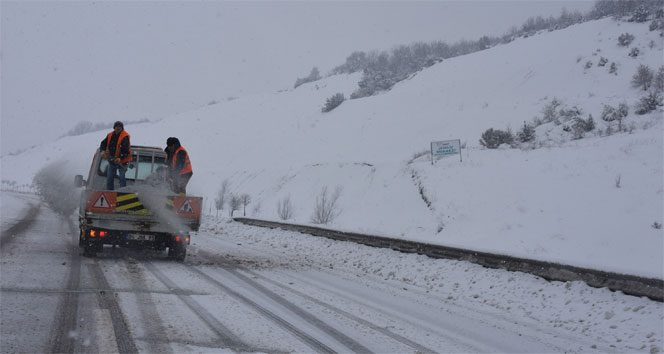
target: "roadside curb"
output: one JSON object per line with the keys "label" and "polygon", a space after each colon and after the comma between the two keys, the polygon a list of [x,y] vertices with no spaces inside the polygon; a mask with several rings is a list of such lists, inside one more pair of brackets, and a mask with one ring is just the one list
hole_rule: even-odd
{"label": "roadside curb", "polygon": [[468,261],[489,268],[504,269],[510,271],[519,271],[539,276],[550,281],[582,281],[593,287],[606,287],[612,290],[635,296],[645,296],[655,301],[664,302],[664,280],[603,271],[561,264],[469,250],[378,236],[347,232],[310,226],[283,223],[264,220],[241,217],[232,220],[249,225],[270,228],[278,228],[341,241],[349,241],[374,247],[387,248],[406,253],[415,253],[425,255],[430,257]]}

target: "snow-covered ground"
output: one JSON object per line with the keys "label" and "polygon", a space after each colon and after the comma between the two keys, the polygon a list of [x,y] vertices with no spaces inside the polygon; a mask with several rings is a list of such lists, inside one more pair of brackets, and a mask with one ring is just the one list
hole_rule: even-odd
{"label": "snow-covered ground", "polygon": [[[484,51],[443,61],[396,85],[391,91],[367,98],[348,100],[330,113],[320,113],[326,99],[339,91],[347,97],[356,89],[360,74],[333,76],[283,92],[242,97],[166,118],[158,122],[125,126],[134,144],[163,146],[168,136],[177,136],[191,156],[194,173],[187,192],[205,197],[205,213],[215,214],[214,202],[223,180],[230,182],[230,193],[251,195],[246,216],[278,220],[276,204],[289,196],[295,213],[287,222],[309,224],[321,188],[341,188],[337,218],[325,227],[396,237],[664,279],[664,229],[653,227],[664,222],[662,110],[641,116],[634,114],[634,105],[645,92],[629,84],[640,63],[657,70],[662,64],[663,39],[646,25],[605,19],[523,38]],[[75,174],[86,175],[94,150],[107,132],[99,132],[46,143],[15,156],[2,156],[2,179],[27,183],[45,163],[58,163]],[[490,128],[515,130],[536,118],[555,97],[565,108],[580,107],[584,120],[591,113],[598,127],[580,140],[572,140],[562,126],[551,123],[537,127],[537,148],[485,150],[477,143],[483,132]],[[624,103],[630,105],[630,113],[623,123],[630,130],[605,137],[608,124],[600,119],[603,106]],[[461,139],[463,163],[451,156],[432,165],[425,154],[431,141]],[[618,46],[617,37],[624,33],[632,33],[636,40],[628,47]],[[633,46],[641,51],[636,58],[627,55]],[[610,63],[616,63],[617,74],[609,73]],[[602,57],[608,60],[606,67],[597,65]]]}
{"label": "snow-covered ground", "polygon": [[[528,274],[486,268],[466,262],[435,259],[427,257],[304,235],[295,232],[256,228],[225,220],[214,220],[210,217],[195,240],[195,247],[202,249],[222,247],[210,252],[221,252],[225,258],[254,269],[260,269],[262,276],[284,282],[289,280],[286,270],[297,269],[297,277],[290,280],[303,287],[313,272],[330,273],[329,284],[317,283],[323,290],[333,294],[354,294],[356,300],[365,305],[356,309],[344,302],[337,305],[351,312],[362,313],[365,319],[374,321],[369,309],[385,305],[369,295],[369,289],[383,293],[395,293],[427,303],[446,310],[450,318],[466,319],[456,325],[462,329],[467,319],[482,313],[486,324],[498,319],[519,318],[524,320],[516,325],[524,336],[533,335],[543,340],[551,336],[568,343],[565,350],[584,352],[660,352],[664,332],[664,304],[603,289],[592,288],[581,282],[550,282]],[[335,277],[346,278],[356,286],[333,282]],[[412,317],[425,316],[412,308]],[[490,336],[489,332],[480,330],[482,339]],[[499,339],[489,352],[500,348]],[[498,325],[511,328],[512,322]],[[398,309],[399,304],[393,303],[388,305]],[[189,260],[196,264],[195,256]],[[530,326],[533,332],[526,330]]]}
{"label": "snow-covered ground", "polygon": [[[293,330],[308,334],[338,352],[351,352],[353,342],[374,352],[499,352],[660,353],[664,332],[664,303],[598,288],[592,288],[581,282],[551,282],[525,273],[485,268],[468,262],[441,259],[342,242],[275,229],[252,227],[225,218],[208,217],[193,238],[185,264],[163,260],[165,252],[144,253],[108,247],[96,258],[78,257],[77,232],[58,214],[44,207],[30,229],[2,250],[2,308],[3,334],[0,346],[5,351],[48,352],[52,332],[67,333],[76,352],[98,351],[117,352],[119,343],[133,343],[139,352],[279,352],[308,353],[313,349],[293,335]],[[227,328],[227,335],[247,345],[243,351],[232,347],[210,328]],[[74,317],[73,322],[57,322],[60,312],[79,308],[64,315]],[[19,198],[12,205],[19,209],[26,207],[29,201]],[[117,306],[114,319],[102,305]],[[122,327],[127,332],[120,342],[115,336]],[[69,302],[56,299],[74,293]],[[68,273],[80,274],[73,284]],[[2,200],[13,198],[2,191]]]}
{"label": "snow-covered ground", "polygon": [[4,231],[8,228],[12,226],[20,220],[31,206],[40,202],[39,197],[33,194],[16,193],[3,191],[0,194],[0,230]]}

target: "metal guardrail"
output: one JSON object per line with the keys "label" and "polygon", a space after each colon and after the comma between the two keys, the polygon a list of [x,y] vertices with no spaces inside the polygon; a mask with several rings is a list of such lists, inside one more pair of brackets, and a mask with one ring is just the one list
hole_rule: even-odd
{"label": "metal guardrail", "polygon": [[656,301],[664,302],[664,279],[648,278],[584,268],[561,264],[469,250],[378,236],[347,232],[310,226],[283,223],[264,220],[240,217],[233,220],[249,225],[294,231],[341,241],[349,241],[373,247],[388,248],[401,252],[422,254],[434,258],[441,258],[468,261],[489,268],[495,268],[523,272],[539,276],[550,281],[583,281],[590,286],[599,288],[604,287],[630,295],[639,296],[645,296]]}

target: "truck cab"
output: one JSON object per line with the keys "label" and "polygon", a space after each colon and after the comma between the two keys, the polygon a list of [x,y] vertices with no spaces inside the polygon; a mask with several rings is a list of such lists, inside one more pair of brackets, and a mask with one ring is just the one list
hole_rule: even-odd
{"label": "truck cab", "polygon": [[187,246],[190,242],[191,233],[199,229],[202,198],[186,195],[176,195],[169,189],[165,168],[166,154],[161,148],[145,146],[132,146],[132,161],[128,163],[125,175],[127,185],[119,188],[119,177],[115,175],[114,190],[106,190],[106,176],[108,169],[108,161],[101,158],[101,152],[97,149],[93,157],[87,180],[80,174],[75,177],[76,187],[84,187],[81,193],[79,208],[80,245],[84,255],[91,256],[103,251],[104,245],[159,250],[168,250],[168,257],[181,261],[185,259]]}

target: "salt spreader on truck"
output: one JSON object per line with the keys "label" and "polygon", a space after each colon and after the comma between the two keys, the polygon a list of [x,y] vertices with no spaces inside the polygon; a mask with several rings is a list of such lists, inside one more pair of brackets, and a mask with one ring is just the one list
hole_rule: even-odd
{"label": "salt spreader on truck", "polygon": [[84,255],[93,256],[102,251],[104,245],[159,250],[168,250],[168,257],[181,261],[185,260],[187,247],[190,242],[190,233],[199,229],[202,198],[185,195],[175,195],[165,182],[165,163],[166,155],[163,149],[157,147],[131,146],[133,160],[127,164],[126,178],[127,186],[119,188],[119,177],[115,177],[116,190],[106,190],[106,175],[109,161],[102,159],[99,149],[95,153],[86,182],[81,175],[75,176],[75,186],[85,187],[81,194],[79,209],[80,238],[79,245],[83,250]]}

